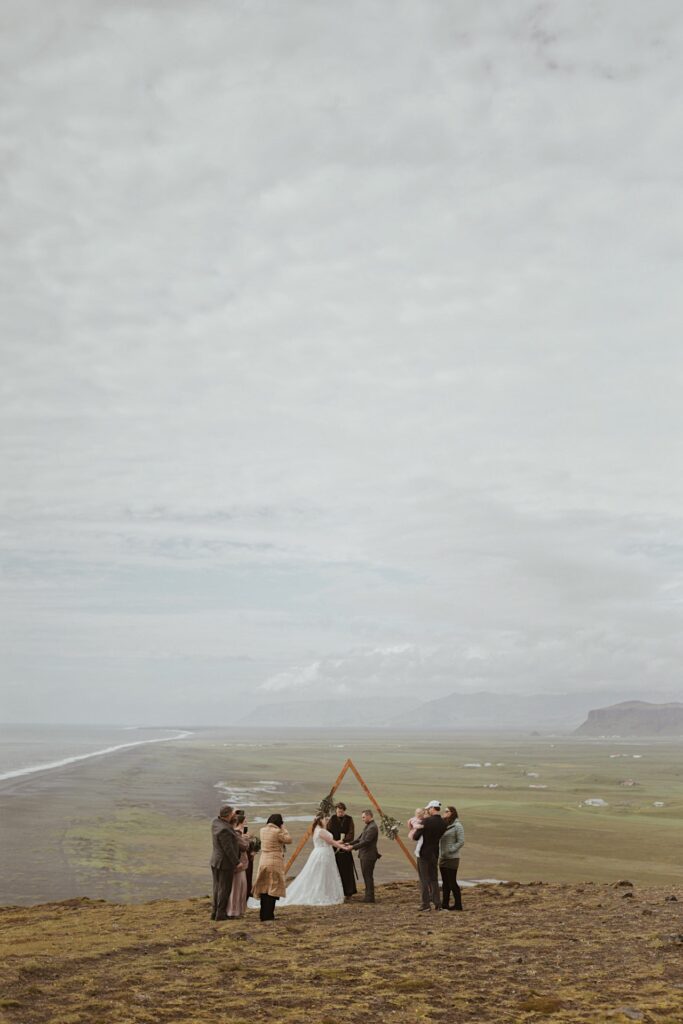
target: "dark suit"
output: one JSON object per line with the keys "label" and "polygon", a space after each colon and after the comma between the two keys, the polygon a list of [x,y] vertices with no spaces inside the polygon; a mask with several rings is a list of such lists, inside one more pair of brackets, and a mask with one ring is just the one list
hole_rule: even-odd
{"label": "dark suit", "polygon": [[441,900],[439,891],[438,874],[439,841],[448,826],[440,814],[426,817],[422,828],[413,834],[416,841],[421,837],[423,841],[418,858],[418,870],[421,886],[421,893],[422,909],[426,910],[430,909],[430,901],[434,903],[435,909],[441,909]]}
{"label": "dark suit", "polygon": [[232,887],[234,870],[240,859],[240,854],[238,834],[224,819],[218,817],[213,820],[211,828],[212,838],[212,854],[210,863],[213,879],[212,909],[211,920],[225,920],[227,916],[227,905]]}
{"label": "dark suit", "polygon": [[[335,849],[335,858],[346,898],[357,893],[355,867],[352,853],[339,849]],[[346,843],[352,843],[354,839],[354,821],[347,813],[342,816],[334,814],[328,824],[328,828],[334,839],[339,841],[343,838]]]}
{"label": "dark suit", "polygon": [[381,856],[377,850],[378,832],[377,824],[372,819],[364,828],[358,839],[351,844],[353,850],[357,850],[365,886],[365,902],[375,902],[374,881],[374,873],[376,862]]}

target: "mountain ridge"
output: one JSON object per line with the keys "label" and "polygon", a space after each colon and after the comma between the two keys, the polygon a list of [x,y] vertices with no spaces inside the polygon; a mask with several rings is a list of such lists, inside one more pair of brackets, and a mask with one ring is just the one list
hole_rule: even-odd
{"label": "mountain ridge", "polygon": [[295,699],[264,703],[249,709],[238,723],[244,727],[327,728],[337,725],[380,728],[409,729],[415,727],[431,730],[448,729],[459,731],[518,731],[539,730],[571,733],[583,724],[589,713],[600,702],[611,705],[615,696],[613,692],[600,690],[565,693],[507,694],[484,690],[471,693],[455,692],[423,702],[402,696],[370,698],[360,698],[354,693],[342,698]]}

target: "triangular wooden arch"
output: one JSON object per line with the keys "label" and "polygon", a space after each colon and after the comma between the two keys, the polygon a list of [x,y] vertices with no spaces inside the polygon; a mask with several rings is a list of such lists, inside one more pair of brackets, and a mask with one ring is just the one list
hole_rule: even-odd
{"label": "triangular wooden arch", "polygon": [[[381,817],[385,817],[382,809],[351,759],[349,757],[344,764],[342,769],[330,791],[329,796],[332,797],[340,785],[348,770],[352,771],[364,792]],[[306,844],[312,833],[312,823],[306,831],[286,864],[285,873],[289,872],[296,859]],[[398,844],[413,868],[417,871],[417,864],[415,859],[398,835],[394,838]]]}

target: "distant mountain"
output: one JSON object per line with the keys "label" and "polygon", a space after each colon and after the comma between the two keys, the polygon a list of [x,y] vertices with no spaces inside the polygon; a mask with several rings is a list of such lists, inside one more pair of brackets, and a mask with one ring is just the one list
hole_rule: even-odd
{"label": "distant mountain", "polygon": [[640,701],[627,701],[589,711],[587,719],[575,731],[577,735],[597,736],[683,736],[683,703],[677,702],[662,704],[657,704]]}
{"label": "distant mountain", "polygon": [[240,721],[240,725],[251,727],[298,727],[302,728],[343,726],[348,728],[369,726],[380,727],[391,724],[391,718],[397,711],[404,712],[415,705],[413,700],[404,698],[372,698],[364,700],[349,696],[348,700],[334,699],[284,701],[265,704],[253,709]]}
{"label": "distant mountain", "polygon": [[566,694],[502,694],[493,692],[459,693],[421,703],[406,697],[359,698],[353,695],[346,698],[295,700],[266,703],[250,710],[239,724],[251,727],[323,728],[336,726],[441,729],[471,731],[508,730],[512,731],[533,730],[571,732],[585,720],[591,709],[601,702],[608,703],[614,699],[614,691],[592,691]]}
{"label": "distant mountain", "polygon": [[610,694],[600,694],[592,691],[569,694],[502,694],[493,692],[457,693],[423,703],[408,714],[399,714],[393,718],[391,724],[397,728],[412,726],[424,728],[470,730],[521,730],[536,729],[564,731],[571,731],[584,719],[590,708],[601,696],[609,698]]}

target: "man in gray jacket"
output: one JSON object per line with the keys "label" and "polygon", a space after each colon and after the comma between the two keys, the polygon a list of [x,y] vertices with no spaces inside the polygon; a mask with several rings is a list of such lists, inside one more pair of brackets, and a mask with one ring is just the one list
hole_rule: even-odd
{"label": "man in gray jacket", "polygon": [[373,819],[373,811],[368,809],[363,812],[362,817],[364,827],[359,837],[351,844],[346,844],[343,849],[350,850],[357,850],[365,886],[364,903],[375,903],[374,878],[374,872],[377,860],[381,857],[377,849],[378,833],[378,828]]}
{"label": "man in gray jacket", "polygon": [[213,881],[211,920],[227,920],[227,905],[232,887],[233,875],[240,858],[239,836],[232,826],[235,816],[234,808],[224,804],[219,811],[219,815],[213,820],[211,828],[212,840],[212,854],[210,863]]}

